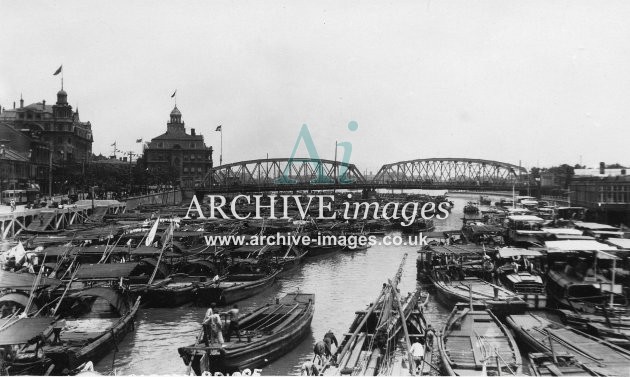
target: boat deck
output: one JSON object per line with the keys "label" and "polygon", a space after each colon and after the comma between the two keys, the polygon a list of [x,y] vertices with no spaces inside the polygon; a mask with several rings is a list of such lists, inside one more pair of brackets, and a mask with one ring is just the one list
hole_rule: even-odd
{"label": "boat deck", "polygon": [[538,343],[550,351],[550,334],[552,339],[554,352],[563,353],[574,355],[579,362],[595,370],[603,370],[604,375],[627,376],[630,363],[630,352],[600,339],[595,338],[574,329],[552,322],[540,317],[531,315],[517,315],[511,316],[513,322],[517,325]]}
{"label": "boat deck", "polygon": [[511,346],[510,340],[488,313],[484,311],[467,313],[457,321],[460,325],[451,327],[451,331],[445,338],[445,350],[451,360],[453,369],[460,375],[480,374],[485,363],[488,369],[496,368],[497,355],[501,362],[502,369],[506,363],[515,371],[522,360],[518,360]]}

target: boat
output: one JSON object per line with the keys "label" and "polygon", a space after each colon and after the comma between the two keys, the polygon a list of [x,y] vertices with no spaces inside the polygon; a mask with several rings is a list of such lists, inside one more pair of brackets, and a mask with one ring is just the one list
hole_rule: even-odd
{"label": "boat", "polygon": [[413,223],[408,226],[403,226],[400,228],[403,233],[410,233],[414,234],[425,232],[431,232],[436,228],[432,219],[428,219],[418,218]]}
{"label": "boat", "polygon": [[139,297],[134,301],[130,295],[113,288],[98,286],[82,290],[69,296],[63,300],[58,312],[66,320],[66,326],[61,330],[60,342],[54,343],[52,337],[48,336],[46,343],[42,348],[46,356],[52,360],[55,366],[53,373],[58,374],[65,369],[72,370],[77,368],[87,361],[96,362],[105,356],[110,350],[115,349],[127,334],[135,329],[135,319],[140,303]]}
{"label": "boat", "polygon": [[588,368],[595,371],[600,375],[610,376],[615,375],[627,375],[630,362],[630,351],[624,349],[604,340],[594,337],[574,328],[550,320],[542,316],[531,313],[520,315],[514,315],[506,317],[506,322],[523,344],[535,352],[563,354],[574,356],[576,360]]}
{"label": "boat", "polygon": [[[400,297],[397,288],[407,255],[406,253],[393,279],[384,284],[377,298],[364,310],[356,312],[355,319],[351,325],[347,334],[345,334],[333,356],[323,367],[320,375],[376,375],[391,374],[396,375],[403,372],[399,369],[403,366],[401,359],[394,359],[397,350],[409,348],[411,340],[424,341],[424,331],[426,324],[419,308],[428,299],[428,295],[422,303],[420,291],[416,290],[403,298]],[[406,363],[406,371],[410,364]]]}
{"label": "boat", "polygon": [[53,362],[42,350],[45,337],[52,332],[52,325],[53,319],[46,317],[27,317],[23,318],[16,316],[0,319],[0,375],[46,375],[51,373],[54,368]]}
{"label": "boat", "polygon": [[178,351],[184,362],[196,375],[219,372],[228,373],[261,367],[285,354],[295,348],[310,331],[310,326],[314,313],[315,295],[304,293],[290,293],[272,303],[267,304],[241,317],[239,322],[241,334],[243,341],[233,340],[220,345],[211,343],[207,346],[201,341],[189,346],[180,347]]}
{"label": "boat", "polygon": [[427,273],[429,279],[436,289],[437,299],[441,301],[448,306],[463,302],[483,303],[497,315],[514,314],[522,313],[528,309],[528,304],[516,293],[502,286],[485,281],[482,277],[489,276],[494,267],[488,258],[484,257],[483,248],[465,245],[463,246],[453,245],[451,246],[432,246],[430,251],[422,254],[424,269]]}
{"label": "boat", "polygon": [[479,209],[477,203],[470,201],[464,206],[463,211],[466,214],[475,214],[479,213]]}
{"label": "boat", "polygon": [[601,376],[603,375],[589,368],[581,363],[572,355],[552,353],[533,352],[528,354],[530,375],[535,376],[560,376],[564,375],[575,376]]}
{"label": "boat", "polygon": [[604,250],[612,251],[614,247],[590,240],[571,240],[569,241],[547,241],[549,263],[550,267],[547,273],[547,291],[555,306],[561,309],[566,309],[583,314],[593,314],[601,317],[600,322],[607,322],[606,316],[612,317],[628,315],[628,301],[623,292],[623,286],[615,282],[614,273],[610,280],[600,272],[602,264],[612,262],[614,272],[618,257]]}
{"label": "boat", "polygon": [[177,307],[194,301],[196,297],[198,289],[202,286],[209,283],[212,279],[205,276],[191,276],[182,273],[178,273],[169,276],[165,279],[150,284],[135,286],[133,289],[135,293],[142,297],[142,306],[155,308],[162,307]]}
{"label": "boat", "polygon": [[545,284],[543,278],[533,264],[541,265],[536,259],[542,258],[540,251],[505,247],[498,250],[496,261],[497,267],[498,280],[503,286],[521,297],[524,301],[528,303],[530,308],[541,309],[547,307],[547,297]]}
{"label": "boat", "polygon": [[208,304],[215,303],[218,305],[225,305],[236,302],[255,295],[261,292],[273,284],[277,276],[282,270],[275,268],[256,268],[251,271],[245,271],[231,272],[216,280],[199,286],[196,291],[196,302],[200,304]]}
{"label": "boat", "polygon": [[442,361],[442,374],[451,376],[460,375],[522,375],[522,358],[517,345],[509,331],[485,305],[457,304],[449,316],[438,338],[438,347]]}

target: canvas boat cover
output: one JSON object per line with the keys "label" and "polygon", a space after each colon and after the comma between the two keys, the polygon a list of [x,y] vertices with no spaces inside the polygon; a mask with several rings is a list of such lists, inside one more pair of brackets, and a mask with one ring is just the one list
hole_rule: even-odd
{"label": "canvas boat cover", "polygon": [[549,253],[558,252],[581,251],[594,251],[617,250],[617,248],[613,246],[601,243],[597,241],[589,240],[565,240],[561,241],[546,241],[545,245],[547,248]]}
{"label": "canvas boat cover", "polygon": [[111,279],[128,278],[137,267],[139,263],[109,263],[107,264],[86,264],[80,265],[76,274],[76,279],[82,280],[91,279]]}
{"label": "canvas boat cover", "polygon": [[535,257],[542,256],[542,254],[538,251],[519,248],[512,248],[504,247],[499,250],[499,254],[501,258],[509,258],[517,256],[531,256]]}
{"label": "canvas boat cover", "polygon": [[510,215],[509,217],[508,215],[508,219],[513,221],[532,222],[541,222],[545,220],[541,218],[536,216],[530,215]]}
{"label": "canvas boat cover", "polygon": [[43,333],[51,324],[54,320],[52,318],[44,317],[33,317],[35,318],[4,319],[0,319],[0,340],[0,346],[11,345],[24,344]]}
{"label": "canvas boat cover", "polygon": [[117,309],[120,315],[122,315],[128,312],[130,308],[129,303],[122,294],[115,290],[110,288],[104,287],[93,287],[76,293],[70,296],[71,298],[88,297],[99,297],[104,299]]}
{"label": "canvas boat cover", "polygon": [[[0,270],[0,289],[7,289],[30,290],[37,276],[37,275],[29,273],[19,273]],[[61,285],[61,281],[57,279],[54,279],[42,276],[40,282],[40,287],[50,286],[55,287]]]}
{"label": "canvas boat cover", "polygon": [[0,305],[2,305],[2,303],[9,302],[14,302],[19,304],[24,307],[27,305],[29,298],[27,295],[18,293],[9,293],[0,297]]}
{"label": "canvas boat cover", "polygon": [[609,225],[591,222],[575,222],[574,224],[576,228],[580,228],[588,230],[604,230],[617,231],[620,229]]}
{"label": "canvas boat cover", "polygon": [[622,238],[611,238],[607,240],[608,243],[622,249],[630,249],[630,239]]}
{"label": "canvas boat cover", "polygon": [[578,236],[583,234],[583,231],[578,229],[572,228],[542,228],[543,231],[553,234],[558,235],[562,234],[563,235],[574,235]]}

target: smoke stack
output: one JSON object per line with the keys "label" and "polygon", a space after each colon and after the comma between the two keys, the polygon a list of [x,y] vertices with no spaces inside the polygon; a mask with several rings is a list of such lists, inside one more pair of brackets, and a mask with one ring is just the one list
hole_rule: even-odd
{"label": "smoke stack", "polygon": [[42,110],[45,110],[46,102],[46,100],[43,100],[42,103]]}
{"label": "smoke stack", "polygon": [[625,176],[626,174],[626,170],[627,169],[623,168],[621,170],[621,175]]}
{"label": "smoke stack", "polygon": [[24,106],[24,101],[21,96],[20,103],[20,108],[23,108]]}
{"label": "smoke stack", "polygon": [[16,107],[16,103],[14,100],[13,105],[13,109],[17,108]]}
{"label": "smoke stack", "polygon": [[196,135],[195,129],[193,128],[191,128],[191,135],[194,136]]}
{"label": "smoke stack", "polygon": [[601,175],[605,174],[605,164],[604,162],[600,162],[600,174],[603,174]]}

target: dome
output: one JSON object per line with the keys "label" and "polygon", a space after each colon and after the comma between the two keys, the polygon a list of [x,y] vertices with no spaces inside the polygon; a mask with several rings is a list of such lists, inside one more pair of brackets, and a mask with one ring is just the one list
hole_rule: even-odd
{"label": "dome", "polygon": [[62,88],[57,94],[57,104],[62,105],[68,104],[67,103],[67,94]]}
{"label": "dome", "polygon": [[181,117],[181,113],[176,106],[175,106],[173,110],[172,110],[170,114],[171,116],[176,115],[180,115]]}

